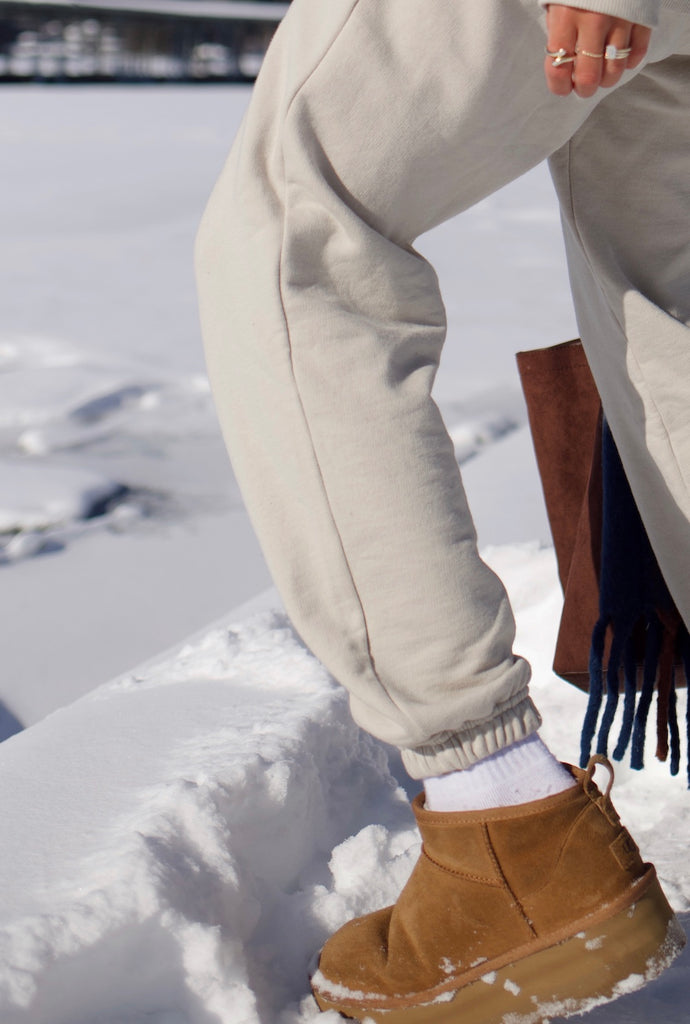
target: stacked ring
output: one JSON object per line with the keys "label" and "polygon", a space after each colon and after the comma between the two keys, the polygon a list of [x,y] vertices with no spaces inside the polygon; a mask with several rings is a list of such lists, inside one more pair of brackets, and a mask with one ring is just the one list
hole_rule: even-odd
{"label": "stacked ring", "polygon": [[632,48],[619,48],[612,44],[607,44],[604,53],[595,53],[576,47],[574,54],[570,54],[566,49],[562,47],[557,50],[552,51],[547,48],[545,50],[546,55],[552,59],[552,66],[557,68],[565,64],[574,62],[577,56],[585,56],[594,59],[604,59],[608,61],[622,60],[626,60],[632,51]]}
{"label": "stacked ring", "polygon": [[612,44],[606,46],[604,55],[606,60],[620,60],[627,59],[632,51],[632,47],[626,48],[618,48]]}

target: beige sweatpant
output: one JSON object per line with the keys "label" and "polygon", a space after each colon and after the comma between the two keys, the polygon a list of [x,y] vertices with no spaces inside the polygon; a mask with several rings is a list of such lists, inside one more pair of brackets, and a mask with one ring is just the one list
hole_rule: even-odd
{"label": "beige sweatpant", "polygon": [[247,117],[204,215],[197,247],[198,288],[209,371],[223,432],[251,516],[287,609],[304,640],[350,692],[353,716],[369,732],[401,748],[408,771],[416,778],[461,768],[538,728],[539,717],[528,695],[529,666],[512,652],[515,622],[502,584],[481,560],[453,449],[430,393],[445,335],[444,309],[434,271],[412,247],[416,236],[467,208],[550,155],[562,207],[576,304],[582,334],[613,431],[661,563],[677,602],[690,622],[690,262],[689,257],[690,15],[665,12],[645,66],[590,100],[552,97],[543,78],[544,15],[532,0],[295,0],[268,53]]}

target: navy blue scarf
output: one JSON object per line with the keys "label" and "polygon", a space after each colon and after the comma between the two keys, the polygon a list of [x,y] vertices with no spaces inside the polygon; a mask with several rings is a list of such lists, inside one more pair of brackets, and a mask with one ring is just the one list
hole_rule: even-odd
{"label": "navy blue scarf", "polygon": [[[624,697],[622,723],[613,757],[620,761],[630,745],[632,768],[643,768],[646,727],[655,687],[657,691],[657,758],[665,761],[670,756],[671,775],[678,774],[680,767],[680,732],[677,712],[676,671],[684,672],[686,684],[690,676],[690,638],[666,586],[643,525],[608,425],[604,419],[602,435],[603,513],[599,618],[593,630],[589,663],[590,697],[581,735],[581,765],[587,764],[603,704],[596,746],[597,752],[608,756],[609,737],[618,705],[622,683]],[[690,704],[689,700],[686,731],[690,750]],[[690,788],[690,751],[687,769]]]}

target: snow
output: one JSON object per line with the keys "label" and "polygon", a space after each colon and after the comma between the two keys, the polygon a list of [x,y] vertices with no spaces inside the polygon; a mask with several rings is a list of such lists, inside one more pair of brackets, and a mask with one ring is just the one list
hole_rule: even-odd
{"label": "snow", "polygon": [[[162,1012],[171,998],[185,1020],[258,1021],[257,1000],[271,1015],[300,1000],[309,959],[328,931],[346,920],[353,904],[364,907],[392,899],[411,866],[410,848],[418,849],[407,804],[389,772],[388,753],[352,724],[343,694],[297,640],[283,614],[268,611],[232,628],[216,628],[159,664],[106,685],[0,746],[0,801],[25,809],[14,828],[3,833],[0,875],[4,892],[0,994],[3,1021],[75,1022],[99,1014]],[[80,964],[89,967],[89,992],[68,984]],[[335,890],[325,884],[332,847]],[[51,839],[48,844],[35,843],[37,832]]]}
{"label": "snow", "polygon": [[[0,735],[40,720],[44,715],[164,649],[265,589],[271,583],[233,480],[212,407],[200,343],[191,256],[199,216],[250,94],[248,88],[9,87],[0,115],[4,189],[0,194],[4,244],[0,250],[0,509],[15,526],[0,536],[0,619],[3,624],[3,672],[0,681]],[[87,477],[119,488],[105,515],[88,518]],[[57,494],[65,514],[50,512]]]}
{"label": "snow", "polygon": [[[86,519],[96,514],[99,507],[115,497],[119,489],[119,485],[95,474],[75,469],[61,471],[56,467],[44,466],[40,480],[32,467],[20,462],[8,462],[0,468],[8,489],[7,503],[4,508],[0,507],[0,534],[26,533],[45,530],[73,519]],[[12,545],[10,541],[3,547],[3,554],[11,549]]]}
{"label": "snow", "polygon": [[[402,782],[412,793],[395,753],[363,734],[351,721],[343,692],[304,648],[280,610],[230,616],[163,658],[106,684],[0,745],[0,804],[15,811],[0,839],[0,885],[4,894],[0,928],[0,1019],[7,1024],[143,1024],[144,1020],[172,1024],[305,1024],[318,1018],[306,985],[311,958],[329,933],[350,918],[393,901],[418,855],[418,842]],[[546,652],[557,622],[558,592],[553,552],[534,543],[487,548],[486,557],[508,583],[518,615],[518,647],[536,666],[535,694],[545,716],[544,736],[571,760],[578,746],[573,723],[581,717],[584,697],[548,675]],[[667,891],[680,911],[690,910],[690,876],[685,865],[690,830],[686,790],[658,765],[642,776],[620,767],[615,801],[648,855],[656,860]],[[661,1018],[680,1023],[686,1011],[680,993],[690,979],[687,955],[657,985],[613,1007],[597,1010],[591,1021],[631,1024]],[[262,601],[277,607],[277,595],[268,593]]]}
{"label": "snow", "polygon": [[[0,338],[0,562],[4,670],[0,690],[0,800],[4,825],[0,838],[0,1016],[2,1024],[335,1024],[339,1016],[319,1014],[308,991],[307,972],[323,939],[347,919],[395,900],[419,852],[408,800],[416,791],[395,753],[362,733],[350,720],[345,695],[297,639],[272,589],[220,442],[203,367],[190,263],[191,242],[202,206],[248,98],[246,88],[6,88],[0,128],[7,185],[0,196],[4,236]],[[455,443],[485,557],[506,582],[517,616],[517,647],[534,665],[533,693],[544,716],[543,738],[566,760],[576,760],[585,696],[555,678],[549,667],[560,607],[558,582],[513,359],[513,351],[574,336],[555,206],[542,168],[419,242],[439,272],[449,311],[449,340],[435,391]],[[645,773],[616,766],[615,802],[687,927],[690,920],[690,806],[683,778],[671,779],[649,750]],[[690,957],[686,952],[657,984],[590,1013],[591,1024],[685,1023]]]}

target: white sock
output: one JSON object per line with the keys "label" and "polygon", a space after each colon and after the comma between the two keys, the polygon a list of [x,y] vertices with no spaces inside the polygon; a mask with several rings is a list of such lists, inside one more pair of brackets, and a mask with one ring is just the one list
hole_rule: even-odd
{"label": "white sock", "polygon": [[432,811],[470,811],[522,804],[564,791],[576,784],[574,778],[552,754],[536,733],[477,762],[467,769],[425,779],[425,807]]}

